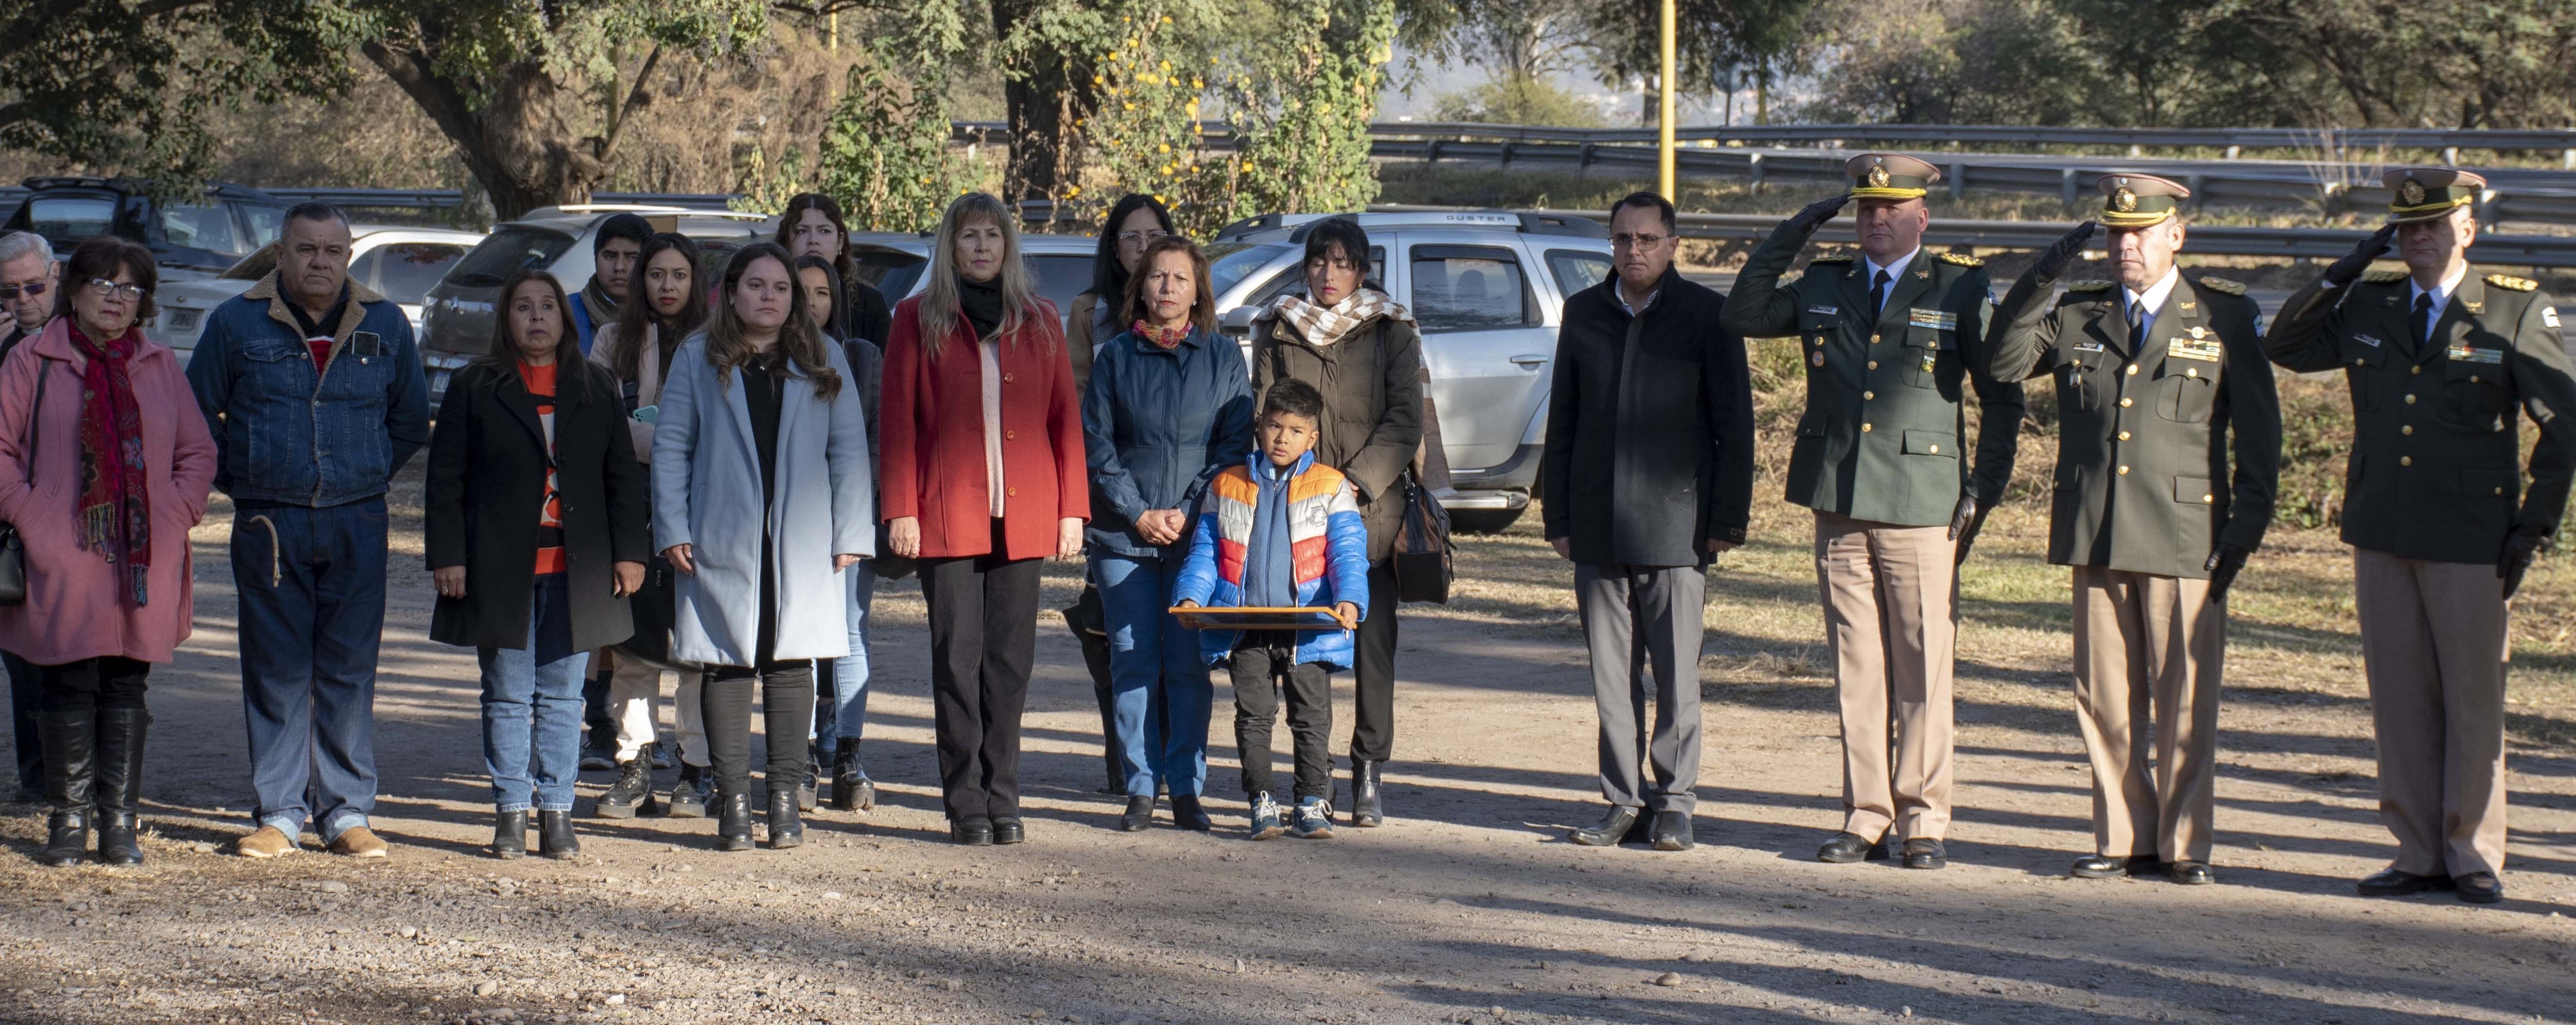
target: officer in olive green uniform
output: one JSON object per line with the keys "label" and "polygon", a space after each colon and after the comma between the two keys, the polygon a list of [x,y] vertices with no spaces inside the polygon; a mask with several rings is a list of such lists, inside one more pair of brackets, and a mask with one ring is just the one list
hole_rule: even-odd
{"label": "officer in olive green uniform", "polygon": [[[2024,401],[2021,387],[1969,373],[1971,351],[1983,346],[1990,297],[1988,273],[1975,257],[1923,252],[1924,194],[1940,173],[1924,161],[1896,154],[1864,154],[1849,161],[1850,192],[1809,206],[1775,230],[1741,271],[1723,316],[1726,327],[1750,338],[1796,336],[1806,365],[1807,397],[1788,471],[1787,500],[1815,510],[1817,572],[1835,663],[1845,752],[1844,829],[1818,852],[1822,861],[1847,862],[1886,856],[1882,841],[1892,829],[1908,868],[1942,868],[1953,776],[1952,675],[1957,618],[1955,565],[1964,560],[1984,511],[2000,499],[2010,474]],[[1862,255],[1813,258],[1803,278],[1779,281],[1820,225],[1853,199]],[[1974,387],[1981,407],[1975,464],[1967,462],[1963,385]]]}
{"label": "officer in olive green uniform", "polygon": [[[2477,904],[2499,901],[2506,834],[2504,715],[2507,602],[2532,556],[2558,526],[2576,470],[2576,389],[2553,301],[2528,279],[2480,272],[2464,259],[2477,230],[2470,206],[2484,181],[2476,175],[2436,167],[2387,171],[2392,222],[2286,302],[2266,342],[2271,359],[2294,371],[2344,370],[2355,408],[2341,534],[2355,550],[2356,601],[2378,739],[2381,815],[2400,845],[2393,865],[2358,884],[2364,896],[2392,896],[2442,888]],[[2523,494],[2517,409],[2526,411],[2542,432],[2529,464],[2532,488]],[[2364,272],[2394,236],[2408,270]]]}
{"label": "officer in olive green uniform", "polygon": [[2050,304],[2051,285],[2094,229],[2088,222],[2048,251],[2014,286],[1998,309],[1990,370],[2000,380],[2053,377],[2062,436],[2053,497],[2049,559],[2073,569],[2076,699],[2093,776],[2096,852],[2076,860],[2073,875],[2099,879],[2160,869],[2177,883],[2209,883],[2218,694],[2223,661],[2226,589],[2264,534],[2274,506],[2280,436],[2277,396],[2259,336],[2257,306],[2234,281],[2179,273],[2172,261],[2185,236],[2177,208],[2189,191],[2175,182],[2143,175],[2111,175],[2099,180],[2121,281],[2080,281]]}

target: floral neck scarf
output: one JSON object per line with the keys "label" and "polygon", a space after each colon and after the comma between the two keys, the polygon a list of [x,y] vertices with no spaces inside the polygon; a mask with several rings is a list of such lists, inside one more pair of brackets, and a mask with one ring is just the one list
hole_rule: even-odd
{"label": "floral neck scarf", "polygon": [[1186,323],[1176,328],[1158,328],[1139,318],[1131,324],[1130,333],[1166,351],[1173,350],[1187,338],[1191,327]]}

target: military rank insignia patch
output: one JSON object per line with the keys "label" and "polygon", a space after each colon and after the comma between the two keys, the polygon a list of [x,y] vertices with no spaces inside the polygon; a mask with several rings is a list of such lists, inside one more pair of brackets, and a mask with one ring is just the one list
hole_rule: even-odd
{"label": "military rank insignia patch", "polygon": [[1909,327],[1930,328],[1940,330],[1957,330],[1957,314],[1942,310],[1919,308],[1909,308]]}
{"label": "military rank insignia patch", "polygon": [[2356,333],[2352,335],[2354,341],[2366,346],[2376,348],[2382,344],[2382,340],[2372,335]]}
{"label": "military rank insignia patch", "polygon": [[1838,314],[1838,307],[1831,305],[1811,305],[1805,310],[1809,314],[1829,316]]}
{"label": "military rank insignia patch", "polygon": [[2204,276],[2198,279],[2200,284],[2212,290],[2227,294],[2241,296],[2247,292],[2245,284],[2228,279],[2211,276]]}
{"label": "military rank insignia patch", "polygon": [[2545,325],[2551,328],[2561,328],[2561,321],[2554,306],[2542,308],[2542,318]]}
{"label": "military rank insignia patch", "polygon": [[2191,327],[2189,336],[2173,340],[2168,347],[2168,355],[2172,357],[2207,362],[2221,362],[2224,357],[2224,347],[2219,337],[2202,327]]}
{"label": "military rank insignia patch", "polygon": [[2539,283],[2530,279],[2498,274],[2486,275],[2485,281],[2492,286],[2513,291],[2529,292],[2537,290]]}
{"label": "military rank insignia patch", "polygon": [[2476,363],[2493,365],[2502,363],[2502,349],[2490,348],[2479,348],[2463,344],[2447,346],[2445,352],[2446,358],[2452,361]]}
{"label": "military rank insignia patch", "polygon": [[1963,267],[1974,267],[1983,266],[1985,261],[1976,257],[1954,253],[1943,253],[1937,257],[1940,261]]}
{"label": "military rank insignia patch", "polygon": [[1823,350],[1819,349],[1812,352],[1810,356],[1810,362],[1812,366],[1820,368],[1826,365],[1826,357]]}
{"label": "military rank insignia patch", "polygon": [[2371,270],[2365,272],[2362,279],[2365,283],[2382,284],[2394,283],[2408,278],[2408,272],[2399,270]]}

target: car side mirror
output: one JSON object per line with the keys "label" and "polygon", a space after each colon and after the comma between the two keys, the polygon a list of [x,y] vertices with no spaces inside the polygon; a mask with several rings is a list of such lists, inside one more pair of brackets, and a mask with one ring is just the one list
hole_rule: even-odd
{"label": "car side mirror", "polygon": [[1219,317],[1220,330],[1224,333],[1236,335],[1248,335],[1255,316],[1258,312],[1258,307],[1250,305],[1241,305],[1223,311]]}

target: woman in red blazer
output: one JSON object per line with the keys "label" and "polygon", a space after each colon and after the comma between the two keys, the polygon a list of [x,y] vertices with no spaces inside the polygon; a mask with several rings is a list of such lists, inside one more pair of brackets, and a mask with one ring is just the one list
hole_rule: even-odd
{"label": "woman in red blazer", "polygon": [[925,292],[896,306],[885,356],[881,411],[881,502],[893,554],[918,559],[932,633],[935,722],[945,808],[954,841],[971,845],[1020,843],[1026,838],[1019,807],[1020,723],[1033,661],[1040,558],[1079,559],[1090,506],[1079,406],[1060,322],[1053,305],[1035,294],[1021,257],[1015,219],[993,195],[971,192],[951,204],[940,223]]}

